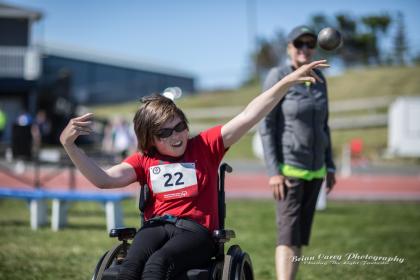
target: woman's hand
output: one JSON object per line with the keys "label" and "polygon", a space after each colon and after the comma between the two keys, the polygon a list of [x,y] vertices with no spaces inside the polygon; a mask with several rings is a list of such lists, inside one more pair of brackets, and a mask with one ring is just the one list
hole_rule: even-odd
{"label": "woman's hand", "polygon": [[329,194],[332,190],[335,184],[336,184],[336,180],[335,173],[331,172],[328,172],[326,176],[326,182],[327,194]]}
{"label": "woman's hand", "polygon": [[283,200],[285,197],[285,177],[281,175],[276,175],[269,178],[269,184],[272,189],[273,195],[273,196],[275,199],[276,200]]}
{"label": "woman's hand", "polygon": [[283,78],[286,79],[288,83],[290,83],[294,84],[307,82],[316,83],[317,81],[323,83],[323,82],[319,76],[313,71],[313,69],[318,68],[326,68],[330,66],[326,63],[328,61],[326,60],[318,60],[320,61],[315,61],[308,64],[306,64],[300,67],[285,77]]}
{"label": "woman's hand", "polygon": [[92,131],[92,125],[93,113],[87,113],[85,115],[71,119],[66,127],[62,132],[60,136],[60,141],[63,146],[70,145],[74,143],[78,136],[83,135],[89,135]]}

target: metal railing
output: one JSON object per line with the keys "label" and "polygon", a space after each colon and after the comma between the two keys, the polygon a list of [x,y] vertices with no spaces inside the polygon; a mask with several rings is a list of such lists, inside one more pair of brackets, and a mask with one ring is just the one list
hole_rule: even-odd
{"label": "metal railing", "polygon": [[27,80],[36,80],[40,76],[41,70],[41,54],[39,50],[35,47],[0,47],[0,78],[19,78]]}

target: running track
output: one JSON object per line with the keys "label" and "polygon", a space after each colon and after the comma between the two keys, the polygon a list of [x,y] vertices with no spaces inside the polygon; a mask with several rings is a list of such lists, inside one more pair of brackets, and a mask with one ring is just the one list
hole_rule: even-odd
{"label": "running track", "polygon": [[[420,171],[418,175],[410,176],[388,175],[357,175],[346,178],[337,177],[337,184],[328,197],[333,200],[364,201],[420,201]],[[267,176],[262,172],[252,172],[236,171],[226,176],[226,194],[228,198],[272,198],[271,191],[267,184]],[[76,189],[81,190],[92,191],[96,190],[105,192],[122,190],[136,192],[138,187],[135,183],[125,188],[117,190],[98,190],[79,173],[76,170]],[[51,189],[69,189],[69,172],[64,169],[58,176],[47,182],[41,184],[44,188]],[[17,188],[33,188],[33,184],[25,184],[14,178],[7,175],[4,171],[0,171],[0,187]],[[29,170],[19,175],[33,181],[33,171]],[[51,174],[51,170],[42,170],[40,179]]]}

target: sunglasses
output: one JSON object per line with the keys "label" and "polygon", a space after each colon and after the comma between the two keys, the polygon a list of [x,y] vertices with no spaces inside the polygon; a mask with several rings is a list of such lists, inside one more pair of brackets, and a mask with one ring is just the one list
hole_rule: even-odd
{"label": "sunglasses", "polygon": [[173,133],[173,131],[180,132],[181,132],[188,128],[187,123],[184,121],[182,121],[180,122],[172,128],[163,128],[159,130],[156,134],[157,137],[162,138],[166,138],[170,137]]}
{"label": "sunglasses", "polygon": [[314,40],[304,42],[304,41],[299,40],[295,40],[294,42],[293,40],[293,44],[295,48],[300,49],[304,47],[305,46],[309,49],[314,49],[316,46],[316,41]]}

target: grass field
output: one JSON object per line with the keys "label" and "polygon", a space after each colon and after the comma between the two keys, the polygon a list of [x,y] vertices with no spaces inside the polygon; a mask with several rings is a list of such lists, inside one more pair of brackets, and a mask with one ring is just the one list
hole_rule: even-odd
{"label": "grass field", "polygon": [[[301,263],[298,279],[420,279],[420,241],[418,237],[420,233],[420,204],[396,204],[338,203],[329,203],[327,211],[317,213],[314,225],[311,244],[304,252],[304,256],[316,260],[311,263]],[[0,279],[38,280],[57,279],[89,279],[99,257],[116,242],[108,238],[105,229],[103,212],[100,205],[91,203],[74,204],[69,213],[69,227],[57,233],[52,233],[48,227],[34,232],[29,227],[29,213],[25,202],[12,200],[0,200]],[[234,200],[228,202],[227,228],[235,229],[238,237],[228,244],[237,243],[251,255],[256,280],[271,280],[275,278],[273,253],[275,244],[274,202],[262,200]],[[367,264],[360,260],[345,261],[349,254],[374,257],[397,257],[403,259],[403,263],[393,262],[386,264]],[[124,202],[125,221],[127,226],[138,226],[138,216],[134,200]],[[322,259],[333,256],[343,258],[335,264]]]}

